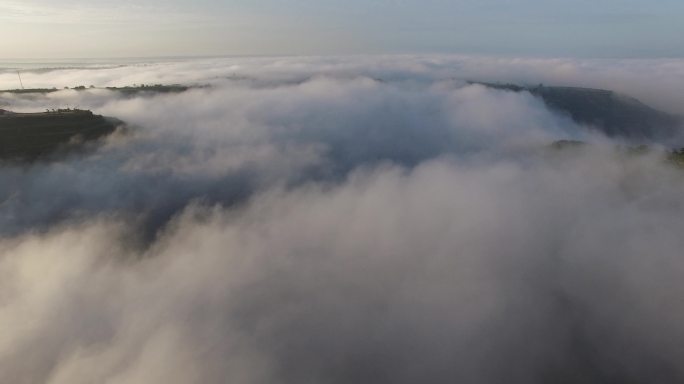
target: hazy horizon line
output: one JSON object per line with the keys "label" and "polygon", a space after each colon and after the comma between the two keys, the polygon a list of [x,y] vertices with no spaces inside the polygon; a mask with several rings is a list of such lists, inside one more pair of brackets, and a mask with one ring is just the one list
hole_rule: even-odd
{"label": "hazy horizon line", "polygon": [[571,59],[594,60],[653,60],[684,59],[684,55],[656,56],[636,55],[632,56],[614,55],[595,56],[589,55],[566,55],[544,54],[498,53],[464,51],[456,52],[440,52],[436,51],[426,52],[371,52],[365,53],[361,52],[343,53],[310,53],[306,54],[288,53],[236,54],[184,54],[139,56],[139,55],[128,56],[124,55],[118,56],[56,56],[0,57],[0,62],[24,60],[53,60],[57,61],[74,60],[129,60],[142,59],[146,60],[153,59],[201,59],[224,58],[247,58],[290,57],[294,58],[317,57],[360,57],[364,56],[371,57],[396,56],[435,56],[454,57],[458,56],[477,57],[488,57],[546,59]]}

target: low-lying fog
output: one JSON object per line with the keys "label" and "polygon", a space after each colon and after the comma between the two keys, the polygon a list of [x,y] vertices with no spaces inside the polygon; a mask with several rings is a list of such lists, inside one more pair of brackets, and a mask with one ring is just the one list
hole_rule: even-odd
{"label": "low-lying fog", "polygon": [[[99,88],[24,95],[0,93],[0,108],[21,112],[73,106],[124,120],[129,127],[108,137],[97,149],[58,161],[0,165],[0,378],[11,383],[520,383],[680,383],[684,378],[684,169],[669,164],[660,150],[636,155],[551,109],[532,95],[469,85],[468,80],[584,86],[617,90],[672,113],[684,113],[684,60],[570,60],[400,56],[396,57],[212,59],[126,65],[23,70],[25,87],[119,86],[141,84],[209,85],[180,93],[127,95]],[[16,69],[0,69],[0,89],[17,88]],[[591,145],[560,150],[550,145],[557,140],[582,140]]]}

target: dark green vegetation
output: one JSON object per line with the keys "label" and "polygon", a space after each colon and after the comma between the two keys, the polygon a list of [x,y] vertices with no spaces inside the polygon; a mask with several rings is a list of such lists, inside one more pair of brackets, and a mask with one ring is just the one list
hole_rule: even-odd
{"label": "dark green vegetation", "polygon": [[492,88],[520,92],[528,92],[542,99],[548,107],[555,110],[568,115],[577,123],[589,126],[602,132],[610,137],[626,139],[635,143],[658,142],[663,142],[678,135],[684,121],[682,117],[657,110],[642,103],[636,99],[607,90],[571,87],[540,86],[522,86],[510,84],[476,83]]}
{"label": "dark green vegetation", "polygon": [[192,88],[194,87],[179,85],[166,85],[157,84],[153,85],[147,85],[119,87],[107,87],[106,89],[119,92],[125,95],[137,95],[143,93],[155,94],[156,93],[180,93]]}
{"label": "dark green vegetation", "polygon": [[[560,151],[573,153],[571,151],[586,149],[590,144],[581,141],[571,140],[559,140],[550,144],[548,148],[552,149],[554,154]],[[645,145],[638,145],[636,146],[618,146],[617,149],[622,153],[629,156],[638,156],[653,153],[659,149]],[[676,166],[684,169],[684,148],[675,149],[667,150],[663,153],[665,161]]]}
{"label": "dark green vegetation", "polygon": [[121,122],[115,119],[93,114],[92,111],[65,109],[51,112],[37,113],[16,113],[0,110],[0,160],[31,161],[64,151],[81,148],[83,143],[101,138],[113,132]]}
{"label": "dark green vegetation", "polygon": [[56,88],[32,88],[30,89],[19,89],[5,90],[1,90],[0,93],[22,94],[43,94],[50,93],[58,91],[58,89]]}
{"label": "dark green vegetation", "polygon": [[679,166],[684,167],[684,148],[680,148],[680,149],[672,151],[669,156],[669,160],[675,164]]}
{"label": "dark green vegetation", "polygon": [[[112,91],[119,92],[125,95],[151,94],[164,93],[178,93],[186,91],[193,88],[201,88],[205,86],[187,86],[175,84],[171,85],[161,85],[163,84],[148,85],[142,84],[144,85],[137,85],[121,87],[111,87],[101,88],[93,86],[92,85],[88,87],[82,85],[71,88],[65,86],[65,89],[71,89],[81,91],[88,89],[106,89]],[[0,90],[0,93],[23,94],[45,94],[55,92],[61,90],[56,88],[34,88],[32,89],[22,89]]]}
{"label": "dark green vegetation", "polygon": [[587,144],[581,141],[571,140],[559,140],[551,144],[552,149],[560,150],[578,148],[582,148]]}

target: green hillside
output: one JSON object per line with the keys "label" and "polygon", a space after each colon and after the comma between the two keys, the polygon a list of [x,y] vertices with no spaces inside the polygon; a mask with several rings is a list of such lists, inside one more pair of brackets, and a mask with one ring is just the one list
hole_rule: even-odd
{"label": "green hillside", "polygon": [[67,149],[80,146],[77,144],[97,139],[112,133],[121,122],[115,119],[106,118],[86,110],[60,110],[52,112],[36,113],[16,113],[0,110],[0,160],[32,160],[52,154],[62,149]]}
{"label": "green hillside", "polygon": [[636,143],[663,142],[678,135],[684,121],[682,117],[657,110],[631,97],[608,90],[575,87],[539,86],[529,87],[510,84],[476,83],[492,88],[520,92],[526,91],[543,100],[548,107],[568,116],[578,123],[600,131],[610,137],[622,138]]}

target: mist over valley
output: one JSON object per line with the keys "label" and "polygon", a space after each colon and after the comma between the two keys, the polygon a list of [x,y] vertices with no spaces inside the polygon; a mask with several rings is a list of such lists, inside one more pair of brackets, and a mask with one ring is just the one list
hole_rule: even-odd
{"label": "mist over valley", "polygon": [[444,383],[681,383],[684,379],[684,281],[684,135],[684,61],[680,59],[542,59],[465,55],[363,55],[355,56],[200,58],[130,62],[0,63],[0,185],[0,381],[19,383]]}

